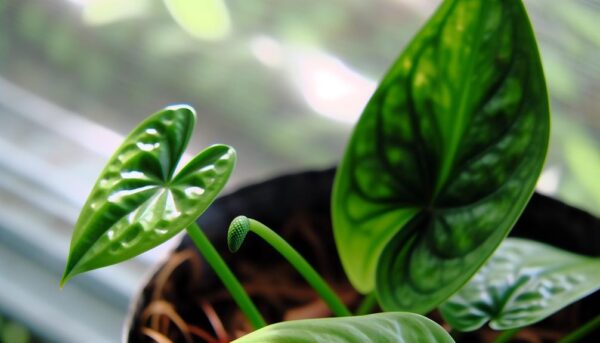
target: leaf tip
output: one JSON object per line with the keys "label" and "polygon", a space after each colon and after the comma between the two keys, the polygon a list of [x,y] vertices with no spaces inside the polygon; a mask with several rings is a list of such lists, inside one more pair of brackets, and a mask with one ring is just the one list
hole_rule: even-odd
{"label": "leaf tip", "polygon": [[63,289],[66,284],[71,278],[72,276],[66,272],[65,272],[61,278],[59,285],[59,288],[62,289]]}
{"label": "leaf tip", "polygon": [[165,107],[163,111],[167,111],[178,112],[183,114],[189,117],[188,120],[189,120],[193,123],[195,123],[197,119],[197,115],[195,109],[189,104],[184,103],[181,103],[177,104],[172,104],[166,107]]}
{"label": "leaf tip", "polygon": [[180,103],[176,104],[172,104],[166,107],[165,106],[165,110],[174,111],[185,111],[189,112],[193,115],[196,116],[196,112],[194,108],[189,104],[185,103]]}
{"label": "leaf tip", "polygon": [[67,282],[71,280],[74,276],[80,273],[74,269],[76,269],[72,262],[71,261],[71,256],[69,256],[65,269],[60,280],[60,281],[59,285],[60,289],[64,288]]}
{"label": "leaf tip", "polygon": [[217,143],[210,146],[206,149],[215,149],[220,151],[220,150],[224,151],[221,153],[232,155],[234,158],[237,154],[237,153],[235,149],[233,147],[226,144],[221,144]]}
{"label": "leaf tip", "polygon": [[224,144],[214,144],[210,146],[204,151],[209,151],[209,154],[213,155],[222,160],[226,160],[231,161],[234,165],[237,161],[237,154],[236,150],[232,147],[228,145]]}

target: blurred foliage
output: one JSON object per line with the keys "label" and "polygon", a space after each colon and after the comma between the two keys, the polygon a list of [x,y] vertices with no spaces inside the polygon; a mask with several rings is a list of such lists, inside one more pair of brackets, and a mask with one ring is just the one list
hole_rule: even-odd
{"label": "blurred foliage", "polygon": [[26,327],[15,321],[9,319],[0,315],[0,343],[38,343],[42,342],[39,338],[35,337]]}
{"label": "blurred foliage", "polygon": [[[557,15],[559,20],[562,19],[569,27],[577,32],[583,39],[587,39],[590,43],[594,44],[596,48],[600,48],[600,30],[598,30],[598,8],[600,5],[597,1],[578,1],[582,4],[571,4],[570,6],[568,2],[559,2],[552,6],[554,12],[553,13]],[[587,4],[589,6],[584,6],[583,4]]]}
{"label": "blurred foliage", "polygon": [[175,20],[181,27],[184,30],[194,37],[201,39],[210,41],[223,39],[229,35],[231,30],[231,26],[230,19],[227,7],[223,0],[164,0],[167,8]]}
{"label": "blurred foliage", "polygon": [[149,8],[149,0],[130,0],[126,1],[114,0],[96,0],[94,1],[90,1],[84,8],[82,12],[83,21],[91,25],[104,25],[139,16],[144,15]]}
{"label": "blurred foliage", "polygon": [[[256,174],[295,168],[323,167],[338,161],[351,127],[318,115],[309,107],[291,81],[290,69],[297,50],[315,49],[331,55],[368,78],[375,80],[381,76],[439,1],[380,0],[376,1],[342,0],[323,1],[169,0],[162,1],[140,0],[121,1],[111,0],[74,1],[58,0],[23,0],[5,3],[0,10],[0,76],[35,92],[62,106],[124,133],[142,118],[169,103],[186,102],[195,106],[201,116],[200,127],[208,127],[199,141],[192,142],[192,148],[216,142],[229,142],[240,150],[240,169]],[[597,163],[600,144],[600,33],[597,23],[600,13],[598,2],[593,0],[562,1],[550,4],[545,0],[525,0],[539,41],[550,91],[554,119],[552,145],[547,167],[560,170],[560,181],[556,188],[558,196],[600,215]],[[261,62],[251,50],[255,37],[267,37],[277,44],[282,65],[268,66]]]}
{"label": "blurred foliage", "polygon": [[576,206],[596,214],[600,213],[600,150],[597,142],[591,134],[591,130],[583,125],[565,119],[563,115],[555,115],[554,124],[554,134],[556,145],[554,153],[558,156],[553,159],[559,160],[556,164],[559,168],[559,172],[563,177],[562,181],[559,186],[558,193],[562,199]]}
{"label": "blurred foliage", "polygon": [[[589,201],[585,201],[584,207],[596,208],[600,208],[600,154],[594,147],[594,142],[583,128],[574,128],[576,133],[569,140],[565,142],[565,151],[566,163],[580,185],[586,190],[585,195],[589,196]],[[568,196],[575,201],[578,195],[573,194]]]}

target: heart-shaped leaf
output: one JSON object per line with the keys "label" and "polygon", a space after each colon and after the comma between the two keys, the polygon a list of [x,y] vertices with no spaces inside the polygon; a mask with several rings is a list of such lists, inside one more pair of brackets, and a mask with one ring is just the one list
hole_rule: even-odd
{"label": "heart-shaped leaf", "polygon": [[439,325],[427,318],[413,313],[392,312],[362,316],[316,319],[289,321],[271,325],[251,333],[234,341],[236,343],[274,343],[278,342],[293,343],[312,343],[316,342],[343,343],[407,342],[450,343],[454,341],[448,333]]}
{"label": "heart-shaped leaf", "polygon": [[492,257],[467,285],[440,307],[443,316],[452,327],[461,331],[471,331],[479,328],[488,320],[492,329],[505,330],[529,325],[539,321],[577,300],[595,291],[600,289],[600,259],[571,253],[541,243],[523,239],[510,238],[505,240]]}
{"label": "heart-shaped leaf", "polygon": [[434,308],[462,286],[481,266],[507,234],[530,198],[545,158],[549,133],[549,111],[544,77],[533,33],[521,0],[446,0],[392,67],[369,102],[354,131],[336,177],[332,204],[335,238],[342,263],[353,285],[363,293],[376,288],[381,305],[387,310],[401,310],[424,313]]}
{"label": "heart-shaped leaf", "polygon": [[167,240],[189,225],[206,210],[225,185],[235,165],[236,153],[230,146],[214,145],[203,151],[190,161],[178,174],[174,176],[177,165],[187,145],[195,124],[195,114],[192,108],[185,106],[167,108],[151,116],[134,129],[117,150],[101,173],[84,206],[75,227],[72,238],[69,256],[61,284],[77,274],[123,261],[145,252]]}

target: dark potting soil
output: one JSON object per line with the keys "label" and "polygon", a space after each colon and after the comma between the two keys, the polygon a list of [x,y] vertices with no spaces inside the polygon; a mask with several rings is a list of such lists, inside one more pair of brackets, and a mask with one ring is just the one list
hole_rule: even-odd
{"label": "dark potting soil", "polygon": [[[270,323],[293,319],[324,317],[331,315],[327,307],[289,264],[271,247],[254,235],[250,234],[241,249],[235,254],[228,252],[225,237],[227,228],[232,219],[239,215],[255,218],[278,232],[300,252],[320,273],[351,309],[358,307],[362,296],[355,292],[344,275],[336,251],[331,229],[330,212],[330,198],[334,169],[285,176],[244,188],[215,202],[198,222],[243,284],[265,318]],[[155,275],[141,294],[128,336],[130,342],[227,342],[252,330],[249,324],[212,272],[202,261],[193,243],[186,237],[168,261]],[[600,256],[600,220],[584,212],[542,195],[535,194],[510,235],[538,240],[573,251],[594,256]],[[600,291],[541,322],[518,333],[512,342],[542,343],[555,341],[600,312]],[[499,333],[487,329],[457,336],[457,342],[491,342]],[[584,342],[600,342],[600,332],[588,337]],[[435,311],[430,317],[443,324]]]}

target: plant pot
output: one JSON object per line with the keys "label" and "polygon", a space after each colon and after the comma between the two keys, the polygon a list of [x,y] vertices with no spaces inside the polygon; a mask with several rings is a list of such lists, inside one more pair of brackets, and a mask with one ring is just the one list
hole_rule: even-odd
{"label": "plant pot", "polygon": [[[277,231],[301,253],[324,277],[340,295],[350,308],[355,308],[362,298],[350,286],[341,268],[332,235],[330,216],[330,198],[334,169],[283,176],[244,188],[217,200],[198,221],[234,272],[238,276],[269,323],[290,319],[331,315],[326,306],[276,251],[254,235],[249,235],[242,248],[234,255],[227,250],[226,233],[229,224],[235,216],[242,215],[257,219]],[[124,340],[130,342],[151,342],[159,339],[154,329],[167,329],[174,341],[202,341],[201,335],[223,336],[225,330],[230,340],[250,328],[210,268],[203,263],[201,257],[189,238],[185,237],[167,261],[157,270],[132,304],[130,314],[124,329]],[[535,194],[510,235],[538,240],[579,253],[596,256],[600,254],[600,220],[584,212],[542,195]],[[538,324],[526,334],[536,333],[543,343],[541,335],[547,334],[551,341],[558,322],[568,332],[598,313],[600,306],[600,291],[592,295]],[[493,336],[497,334],[488,330],[484,333],[468,334],[461,337],[460,342],[483,342],[482,337]],[[588,337],[590,342],[600,342],[600,332]]]}

